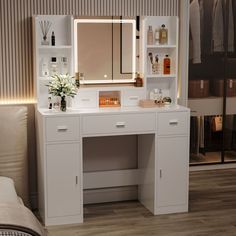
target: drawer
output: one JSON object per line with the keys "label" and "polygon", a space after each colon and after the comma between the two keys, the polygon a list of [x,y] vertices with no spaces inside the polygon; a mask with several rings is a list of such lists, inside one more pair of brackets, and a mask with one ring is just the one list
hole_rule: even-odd
{"label": "drawer", "polygon": [[72,101],[73,102],[72,104],[73,108],[96,108],[98,105],[97,95],[97,91],[79,91],[76,96]]}
{"label": "drawer", "polygon": [[144,99],[145,97],[145,92],[142,90],[127,90],[123,92],[123,102],[124,106],[138,106],[139,104],[139,100]]}
{"label": "drawer", "polygon": [[162,113],[158,114],[158,122],[157,129],[158,135],[165,135],[184,134],[188,134],[189,128],[189,113],[187,112],[175,112],[171,113]]}
{"label": "drawer", "polygon": [[122,114],[97,115],[83,116],[82,121],[82,131],[84,135],[94,135],[98,134],[111,135],[119,133],[138,133],[143,132],[143,133],[155,131],[156,115],[155,113],[150,113],[142,114],[144,113],[140,113],[136,114]]}
{"label": "drawer", "polygon": [[78,140],[79,138],[79,117],[48,117],[46,120],[46,140],[49,141],[67,141]]}

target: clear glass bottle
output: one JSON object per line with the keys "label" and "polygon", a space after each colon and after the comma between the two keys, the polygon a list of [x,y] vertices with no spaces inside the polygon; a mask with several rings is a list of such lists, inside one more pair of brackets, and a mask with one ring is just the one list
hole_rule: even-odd
{"label": "clear glass bottle", "polygon": [[159,40],[160,44],[168,44],[168,31],[163,23],[161,27],[159,34],[160,32],[160,37],[159,35],[160,39]]}
{"label": "clear glass bottle", "polygon": [[49,76],[48,61],[47,62],[46,58],[42,58],[41,61],[40,65],[41,64],[40,68],[41,66],[40,71],[40,76],[44,77],[48,77]]}
{"label": "clear glass bottle", "polygon": [[149,25],[147,33],[147,43],[148,45],[152,45],[153,43],[153,33],[152,26]]}
{"label": "clear glass bottle", "polygon": [[55,57],[51,57],[50,66],[50,75],[52,76],[59,73],[58,63],[57,62],[57,58]]}
{"label": "clear glass bottle", "polygon": [[159,45],[160,35],[160,33],[158,29],[156,29],[154,34],[155,44],[158,45]]}
{"label": "clear glass bottle", "polygon": [[61,57],[60,67],[62,68],[60,68],[61,74],[68,74],[69,72],[68,60],[67,57]]}

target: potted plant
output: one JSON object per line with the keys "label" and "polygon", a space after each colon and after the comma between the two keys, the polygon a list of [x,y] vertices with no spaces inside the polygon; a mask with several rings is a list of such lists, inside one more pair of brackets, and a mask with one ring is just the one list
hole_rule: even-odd
{"label": "potted plant", "polygon": [[66,111],[66,96],[74,97],[77,93],[77,89],[74,78],[68,74],[56,74],[50,77],[52,78],[52,79],[47,86],[48,86],[49,95],[50,94],[54,95],[52,96],[57,96],[61,97],[61,105],[60,107],[61,111]]}

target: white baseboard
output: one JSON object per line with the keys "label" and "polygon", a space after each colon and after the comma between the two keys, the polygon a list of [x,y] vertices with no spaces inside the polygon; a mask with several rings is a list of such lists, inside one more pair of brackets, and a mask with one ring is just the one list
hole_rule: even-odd
{"label": "white baseboard", "polygon": [[128,186],[124,187],[118,187],[114,188],[98,189],[88,190],[84,190],[84,204],[102,203],[107,202],[133,200],[137,200],[138,198],[138,187],[136,186]]}

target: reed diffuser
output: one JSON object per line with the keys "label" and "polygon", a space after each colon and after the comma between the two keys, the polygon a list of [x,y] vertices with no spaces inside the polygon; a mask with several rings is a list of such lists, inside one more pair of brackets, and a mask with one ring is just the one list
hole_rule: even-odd
{"label": "reed diffuser", "polygon": [[42,43],[41,41],[41,45],[49,45],[49,41],[47,40],[47,36],[49,31],[52,24],[50,21],[45,21],[46,20],[42,21],[39,21],[39,24],[42,32],[43,38]]}

